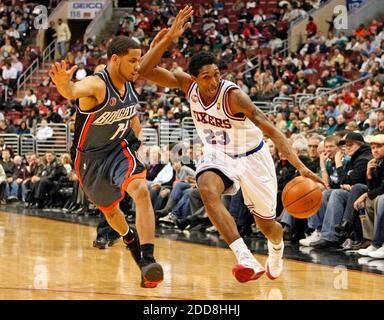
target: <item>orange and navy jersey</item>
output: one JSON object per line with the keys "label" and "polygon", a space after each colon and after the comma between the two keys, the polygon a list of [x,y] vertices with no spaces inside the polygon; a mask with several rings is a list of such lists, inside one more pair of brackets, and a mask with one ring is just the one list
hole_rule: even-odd
{"label": "orange and navy jersey", "polygon": [[108,71],[105,69],[95,75],[100,77],[105,83],[106,87],[106,95],[104,101],[99,105],[88,111],[81,111],[78,107],[76,115],[74,139],[71,151],[73,159],[77,150],[87,152],[96,151],[106,147],[111,144],[116,145],[125,140],[135,139],[135,135],[131,126],[131,120],[136,114],[136,108],[138,105],[138,99],[131,82],[125,84],[125,93],[123,97],[120,96],[118,91],[114,86]]}

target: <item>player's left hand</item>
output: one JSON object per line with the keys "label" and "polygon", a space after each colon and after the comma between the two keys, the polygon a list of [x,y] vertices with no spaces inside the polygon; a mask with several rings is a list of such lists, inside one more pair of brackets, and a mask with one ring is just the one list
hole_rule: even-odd
{"label": "player's left hand", "polygon": [[322,179],[307,168],[304,168],[299,171],[301,176],[308,178],[309,178],[315,182],[319,184],[324,188],[326,188],[326,186],[323,180]]}
{"label": "player's left hand", "polygon": [[190,23],[186,21],[193,15],[193,10],[192,6],[187,5],[184,9],[180,10],[175,19],[171,27],[168,32],[168,34],[173,40],[177,39],[184,33],[186,29],[190,27]]}
{"label": "player's left hand", "polygon": [[169,28],[164,28],[158,32],[152,41],[150,45],[150,50],[156,46],[164,37],[168,32],[169,30]]}

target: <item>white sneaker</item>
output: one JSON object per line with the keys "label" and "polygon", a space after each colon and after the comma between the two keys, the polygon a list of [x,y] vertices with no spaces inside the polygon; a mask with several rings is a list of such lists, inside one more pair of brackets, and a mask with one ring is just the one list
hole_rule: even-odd
{"label": "white sneaker", "polygon": [[369,256],[373,258],[382,259],[384,259],[384,246],[381,247],[374,251],[369,252],[368,255]]}
{"label": "white sneaker", "polygon": [[311,243],[318,241],[321,239],[321,232],[317,230],[315,230],[312,234],[307,237],[303,239],[299,240],[300,245],[308,247],[311,246]]}
{"label": "white sneaker", "polygon": [[273,246],[272,242],[268,241],[268,253],[269,253],[265,268],[267,276],[272,280],[274,280],[279,277],[283,269],[283,258],[284,244],[282,240],[281,244],[281,248],[278,250],[274,249]]}
{"label": "white sneaker", "polygon": [[360,257],[362,258],[358,258],[358,264],[364,265],[368,265],[369,262],[373,260],[369,257]]}
{"label": "white sneaker", "polygon": [[377,248],[372,245],[371,245],[365,249],[360,249],[356,252],[359,252],[357,253],[363,256],[369,256],[369,253],[372,252],[376,251],[379,248]]}
{"label": "white sneaker", "polygon": [[384,270],[384,260],[378,260],[374,259],[368,263],[368,267],[369,266],[383,272]]}
{"label": "white sneaker", "polygon": [[206,231],[206,232],[211,233],[217,233],[218,232],[217,228],[213,225],[213,226],[207,228]]}
{"label": "white sneaker", "polygon": [[176,217],[172,212],[167,215],[159,219],[159,222],[173,223],[173,225],[176,218]]}
{"label": "white sneaker", "polygon": [[373,259],[371,261],[366,264],[371,267],[378,268],[382,269],[384,266],[384,262],[383,260],[379,260]]}
{"label": "white sneaker", "polygon": [[239,254],[238,260],[238,264],[233,267],[232,272],[234,276],[238,281],[242,283],[247,282],[251,280],[256,280],[264,274],[265,270],[259,262],[255,258],[249,250],[248,251],[244,251]]}

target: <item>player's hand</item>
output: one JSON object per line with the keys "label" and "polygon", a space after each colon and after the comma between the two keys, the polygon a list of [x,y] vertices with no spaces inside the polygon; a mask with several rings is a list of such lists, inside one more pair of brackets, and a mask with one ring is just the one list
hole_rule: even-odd
{"label": "player's hand", "polygon": [[326,188],[326,186],[323,180],[322,179],[307,168],[305,167],[299,171],[301,176],[308,178],[319,184],[324,188]]}
{"label": "player's hand", "polygon": [[190,27],[190,23],[186,21],[193,15],[193,11],[192,6],[187,5],[184,9],[180,10],[175,19],[171,27],[168,32],[169,37],[174,40],[178,38],[184,33],[186,29]]}
{"label": "player's hand", "polygon": [[72,68],[68,70],[67,71],[67,66],[66,62],[62,59],[61,63],[56,62],[56,63],[51,65],[51,68],[49,72],[49,75],[54,83],[57,85],[68,83],[71,79],[73,75],[76,71],[78,67],[77,66],[77,65],[72,66]]}
{"label": "player's hand", "polygon": [[158,32],[152,41],[150,45],[150,50],[156,46],[164,37],[168,32],[169,30],[169,28],[164,28]]}

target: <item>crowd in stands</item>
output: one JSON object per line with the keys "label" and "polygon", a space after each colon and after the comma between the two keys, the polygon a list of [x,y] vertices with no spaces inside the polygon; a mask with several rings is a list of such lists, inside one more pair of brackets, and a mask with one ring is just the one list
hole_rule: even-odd
{"label": "crowd in stands", "polygon": [[[171,71],[186,70],[189,58],[198,50],[208,50],[216,54],[225,78],[234,82],[256,102],[269,102],[268,118],[290,138],[295,150],[303,162],[314,172],[322,176],[327,188],[324,192],[324,204],[320,211],[307,221],[295,220],[282,206],[281,193],[286,183],[299,174],[276,150],[272,141],[266,140],[275,161],[278,183],[278,219],[284,226],[284,239],[298,242],[303,246],[312,246],[324,249],[338,247],[357,250],[363,255],[384,253],[378,250],[383,246],[383,160],[384,108],[383,101],[384,25],[381,19],[373,20],[367,25],[362,25],[350,36],[334,30],[332,22],[327,33],[319,32],[314,18],[310,18],[307,27],[307,39],[294,54],[283,51],[289,24],[324,2],[315,0],[281,1],[275,9],[266,11],[260,10],[257,1],[237,1],[234,8],[225,8],[226,4],[219,0],[197,5],[192,28],[164,54],[162,65]],[[199,192],[196,187],[195,170],[201,156],[201,144],[181,144],[181,151],[172,155],[172,145],[145,147],[148,185],[158,224],[172,228],[216,232],[205,213]],[[3,152],[0,164],[1,201],[22,200],[26,207],[61,207],[66,213],[84,214],[90,211],[97,212],[81,190],[69,156],[63,154],[60,159],[50,152],[41,158],[33,153],[22,159],[0,141]],[[32,87],[19,102],[20,111],[30,107],[30,111],[15,124],[0,111],[0,133],[32,133],[44,140],[51,135],[48,123],[73,123],[75,112],[74,103]],[[183,118],[190,116],[187,102],[181,92],[159,87],[140,78],[136,83],[139,100],[143,102],[140,109],[143,127],[159,128],[161,123],[180,123]],[[147,47],[155,34],[163,27],[171,24],[178,9],[173,1],[154,1],[140,6],[121,17],[118,33],[136,37]],[[106,61],[107,38],[97,46],[91,38],[84,43],[73,42],[69,51],[58,51],[71,64],[80,65],[73,79],[79,80],[92,73],[95,66]],[[226,206],[234,217],[243,236],[256,236],[252,217],[244,204],[241,191],[234,196],[223,197]],[[3,38],[0,53],[0,65],[5,52],[12,52],[2,61],[17,61],[27,51],[18,51],[10,39],[15,33],[12,28]],[[0,12],[9,22],[0,24],[0,31],[9,29],[18,16],[8,17],[9,6],[0,4]],[[231,24],[226,13],[235,11],[239,23]],[[43,80],[40,87],[50,87],[52,84],[48,78]],[[128,215],[135,211],[128,201]],[[349,82],[361,78],[366,80],[349,84]],[[42,124],[42,130],[37,132],[37,124]],[[319,87],[325,94],[317,95]],[[332,90],[344,84],[344,89]],[[307,98],[299,101],[304,94]]]}
{"label": "crowd in stands", "polygon": [[[33,60],[39,56],[39,51],[34,47],[26,44],[26,40],[34,29],[33,24],[38,12],[34,11],[36,5],[32,3],[27,3],[24,1],[14,1],[2,1],[0,4],[0,82],[0,97],[6,95],[12,95],[15,88],[17,79],[23,71]],[[10,91],[5,92],[6,89]]]}

